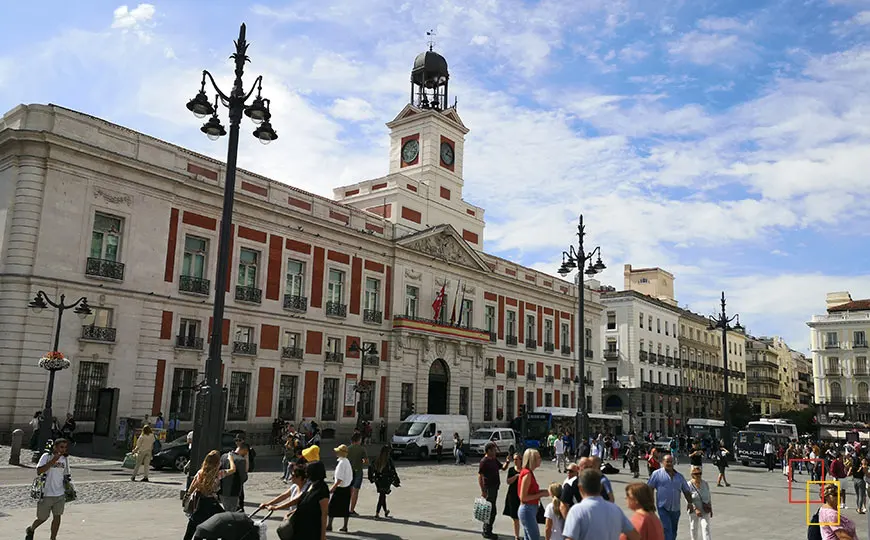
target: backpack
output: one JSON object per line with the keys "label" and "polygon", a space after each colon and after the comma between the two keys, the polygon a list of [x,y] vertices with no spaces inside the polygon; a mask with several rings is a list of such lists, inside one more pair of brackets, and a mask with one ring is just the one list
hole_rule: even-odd
{"label": "backpack", "polygon": [[822,540],[821,528],[819,524],[819,510],[816,510],[809,523],[807,533],[807,540]]}

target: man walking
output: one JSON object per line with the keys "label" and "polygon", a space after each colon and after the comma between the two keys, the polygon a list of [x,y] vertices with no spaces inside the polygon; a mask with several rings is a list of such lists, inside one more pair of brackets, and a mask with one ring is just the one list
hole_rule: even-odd
{"label": "man walking", "polygon": [[443,438],[441,430],[437,430],[436,434],[434,447],[437,461],[437,463],[441,463],[442,458],[443,442]]}
{"label": "man walking", "polygon": [[234,474],[224,477],[221,481],[221,503],[226,511],[234,512],[239,510],[241,506],[240,499],[244,483],[247,481],[248,475],[247,457],[249,450],[248,444],[241,440],[237,440],[237,446],[235,450],[221,456],[221,469],[230,469],[230,459],[234,462],[236,471]]}
{"label": "man walking", "polygon": [[478,483],[481,490],[481,497],[485,498],[492,506],[489,521],[483,524],[482,537],[492,539],[498,539],[497,535],[493,534],[492,528],[497,512],[498,491],[500,486],[500,476],[501,464],[497,457],[497,445],[493,442],[488,442],[485,447],[485,455],[480,462],[478,474]]}
{"label": "man walking", "polygon": [[663,457],[663,467],[654,471],[648,481],[648,485],[655,491],[658,514],[663,526],[665,540],[676,540],[681,509],[680,494],[684,497],[688,503],[689,512],[694,512],[691,491],[684,477],[674,469],[674,460],[672,455],[668,454]]}
{"label": "man walking", "polygon": [[770,439],[765,442],[763,450],[765,462],[769,472],[772,472],[774,469],[776,449]]}
{"label": "man walking", "polygon": [[565,451],[565,447],[564,443],[561,438],[557,438],[554,442],[553,450],[555,454],[555,460],[557,464],[557,470],[561,473],[564,467],[566,467]]}
{"label": "man walking", "polygon": [[351,485],[351,495],[350,512],[351,516],[358,516],[355,510],[360,489],[362,485],[364,473],[364,465],[368,464],[367,454],[365,448],[361,443],[361,434],[354,434],[351,439],[351,444],[348,450],[347,458],[350,463],[353,473],[353,479]]}
{"label": "man walking", "polygon": [[566,468],[567,476],[562,485],[561,504],[559,509],[563,520],[567,518],[568,512],[573,505],[579,503],[582,499],[577,482],[577,477],[580,471],[580,467],[575,463],[570,463]]}
{"label": "man walking", "polygon": [[565,521],[563,536],[564,540],[619,540],[621,533],[629,540],[640,540],[640,536],[623,512],[621,508],[602,499],[601,495],[601,475],[599,471],[591,468],[581,471],[577,481],[583,499],[580,503],[572,506]]}
{"label": "man walking", "polygon": [[33,540],[35,530],[51,516],[53,516],[50,527],[52,540],[57,538],[65,503],[64,476],[70,473],[67,459],[68,441],[60,438],[54,441],[51,452],[44,452],[37,463],[37,475],[46,475],[41,498],[37,505],[37,516],[34,522],[26,530],[25,540]]}

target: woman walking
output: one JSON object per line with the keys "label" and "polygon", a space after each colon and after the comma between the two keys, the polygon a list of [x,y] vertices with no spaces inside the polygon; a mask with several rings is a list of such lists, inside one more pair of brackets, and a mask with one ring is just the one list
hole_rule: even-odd
{"label": "woman walking", "polygon": [[[291,520],[293,528],[292,540],[325,540],[328,516],[329,496],[330,491],[325,481],[326,475],[326,469],[321,461],[311,462],[306,467],[306,471],[310,485],[304,492],[296,505],[296,509]],[[349,490],[347,500],[349,506]]]}
{"label": "woman walking", "polygon": [[[656,506],[653,490],[646,483],[636,482],[627,485],[625,489],[626,495],[626,506],[635,512],[630,519],[635,529],[640,534],[640,540],[664,540],[664,533],[662,524],[656,513]],[[620,536],[620,540],[628,540],[624,534]]]}
{"label": "woman walking", "polygon": [[[260,505],[260,509],[265,508],[271,511],[276,511],[287,509],[288,511],[282,522],[276,529],[279,539],[284,540],[292,539],[292,525],[291,520],[301,496],[309,486],[307,479],[306,469],[303,464],[302,466],[291,466],[291,485],[285,492],[270,500]],[[281,505],[282,501],[287,501]]]}
{"label": "woman walking", "polygon": [[509,456],[504,465],[502,470],[507,470],[507,480],[508,488],[505,499],[503,515],[510,517],[513,523],[514,536],[515,540],[520,540],[520,525],[518,516],[518,512],[520,505],[518,486],[519,472],[522,468],[521,455],[515,452],[513,455]]}
{"label": "woman walking", "polygon": [[537,520],[537,515],[540,499],[548,494],[548,490],[541,490],[534,474],[534,470],[540,466],[542,459],[537,449],[529,448],[523,453],[522,469],[519,475],[519,492],[520,506],[518,512],[518,517],[523,530],[525,540],[540,540],[540,532]]}
{"label": "woman walking", "polygon": [[226,476],[233,475],[236,471],[234,460],[229,460],[230,469],[220,470],[220,453],[216,450],[212,450],[206,456],[199,470],[194,477],[186,495],[192,497],[198,495],[196,506],[189,518],[184,540],[191,540],[196,531],[196,527],[214,515],[224,511],[217,499],[217,493],[221,480]]}
{"label": "woman walking", "polygon": [[707,482],[702,479],[702,470],[698,467],[693,467],[691,473],[691,479],[688,483],[691,494],[694,510],[690,515],[690,540],[711,540],[711,532],[710,521],[713,516],[713,512],[711,494]]}
{"label": "woman walking", "polygon": [[391,456],[390,446],[385,445],[382,448],[379,455],[369,468],[368,474],[368,478],[375,486],[379,495],[376,510],[375,518],[379,519],[381,509],[383,509],[385,517],[389,518],[390,512],[387,507],[387,497],[391,492],[392,487],[399,487],[400,481]]}
{"label": "woman walking", "polygon": [[140,467],[144,467],[143,477],[142,482],[149,482],[148,478],[155,438],[151,426],[146,424],[143,428],[133,452],[136,456],[136,463],[131,477],[131,481],[135,481],[138,472]]}
{"label": "woman walking", "polygon": [[342,444],[334,450],[338,460],[334,474],[334,482],[330,490],[331,496],[328,507],[328,514],[329,518],[326,530],[332,532],[332,524],[335,517],[343,518],[344,526],[338,530],[341,532],[348,532],[348,522],[350,514],[351,490],[351,486],[353,479],[353,472],[351,464],[347,458],[348,452],[348,447]]}
{"label": "woman walking", "polygon": [[716,461],[715,463],[719,471],[717,479],[717,487],[720,487],[724,481],[726,487],[730,487],[725,475],[725,471],[728,466],[728,457],[730,453],[726,447],[724,441],[720,440],[719,448],[716,454]]}
{"label": "woman walking", "polygon": [[836,484],[829,484],[823,484],[824,488],[822,492],[822,499],[824,503],[818,512],[818,522],[820,525],[822,537],[827,540],[858,540],[855,523],[845,516],[837,507],[838,497],[838,490]]}
{"label": "woman walking", "polygon": [[866,458],[860,459],[860,462],[857,457],[853,461],[852,467],[848,472],[852,477],[856,495],[856,504],[858,513],[862,514],[866,513],[866,501],[867,495],[865,479],[868,463]]}

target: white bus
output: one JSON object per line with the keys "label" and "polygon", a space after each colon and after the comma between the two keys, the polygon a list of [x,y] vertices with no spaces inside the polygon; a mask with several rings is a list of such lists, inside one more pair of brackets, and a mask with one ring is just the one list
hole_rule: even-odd
{"label": "white bus", "polygon": [[759,432],[774,433],[788,436],[790,440],[798,440],[798,431],[796,425],[785,419],[762,418],[757,421],[749,422],[745,430]]}
{"label": "white bus", "polygon": [[724,429],[725,425],[724,421],[704,418],[690,418],[687,422],[690,434],[693,439],[707,439],[714,441],[718,444],[719,440],[724,438]]}

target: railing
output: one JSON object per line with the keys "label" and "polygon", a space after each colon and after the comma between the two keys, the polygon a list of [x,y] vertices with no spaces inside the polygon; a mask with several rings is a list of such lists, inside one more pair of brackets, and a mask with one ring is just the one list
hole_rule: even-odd
{"label": "railing", "polygon": [[588,349],[586,350],[585,351],[585,358],[590,359],[592,359],[594,355],[593,351]]}
{"label": "railing", "polygon": [[537,343],[535,339],[526,339],[525,342],[526,349],[533,350],[537,349]]}
{"label": "railing", "polygon": [[585,377],[584,380],[586,386],[590,386],[590,387],[594,386],[594,380],[590,377]]}
{"label": "railing", "polygon": [[561,378],[561,380],[563,384],[570,384],[572,383],[572,379],[570,377],[566,376]]}
{"label": "railing", "polygon": [[543,346],[545,352],[554,352],[555,347],[554,344],[555,343],[545,342]]}
{"label": "railing", "polygon": [[550,383],[550,384],[554,383],[554,376],[550,375],[545,375],[545,383]]}
{"label": "railing", "polygon": [[608,349],[603,351],[603,355],[606,360],[615,360],[619,358],[619,355],[618,350],[610,350]]}
{"label": "railing", "polygon": [[857,342],[853,344],[853,349],[863,349],[868,348],[868,346],[867,342]]}
{"label": "railing", "polygon": [[840,347],[839,343],[825,343],[824,349],[839,349]]}
{"label": "railing", "polygon": [[235,300],[237,301],[260,304],[262,300],[262,290],[258,288],[249,286],[239,286],[237,285],[235,289]]}
{"label": "railing", "polygon": [[125,264],[116,261],[94,258],[87,258],[85,274],[88,276],[112,279],[120,281],[124,279],[124,274]]}
{"label": "railing", "polygon": [[779,399],[781,398],[780,394],[769,392],[747,392],[747,396],[750,398],[763,399]]}
{"label": "railing", "polygon": [[330,363],[343,363],[344,358],[344,354],[339,352],[325,352],[325,362]]}
{"label": "railing", "polygon": [[496,343],[498,338],[497,333],[492,331],[489,331],[488,333],[489,337],[489,341],[492,343]]}
{"label": "railing", "polygon": [[865,367],[863,368],[857,368],[855,369],[853,374],[856,376],[866,376],[870,375],[870,370],[869,370]]}
{"label": "railing", "polygon": [[494,378],[496,375],[496,370],[493,368],[485,368],[484,373],[485,377],[489,377]]}
{"label": "railing", "polygon": [[103,327],[88,325],[82,326],[81,339],[86,341],[105,342],[115,342],[116,338],[116,328]]}
{"label": "railing", "polygon": [[515,371],[507,371],[506,377],[508,378],[506,379],[516,379],[517,377],[517,372]]}
{"label": "railing", "polygon": [[250,342],[234,341],[232,349],[233,354],[246,355],[250,355],[252,356],[257,354],[257,344]]}
{"label": "railing", "polygon": [[307,310],[308,301],[307,297],[298,295],[284,295],[283,302],[283,308],[287,310],[301,312],[306,312]]}
{"label": "railing", "polygon": [[506,345],[511,346],[517,346],[517,336],[513,335],[508,335],[505,337],[505,341]]}
{"label": "railing", "polygon": [[639,358],[641,362],[643,362],[647,361],[648,357],[648,352],[646,351],[640,351],[639,354]]}
{"label": "railing", "polygon": [[841,371],[839,367],[826,367],[825,370],[825,374],[828,375],[837,376],[841,375]]}
{"label": "railing", "polygon": [[667,356],[666,357],[666,365],[669,367],[673,367],[673,357]]}
{"label": "railing", "polygon": [[437,320],[429,319],[404,314],[392,316],[392,325],[394,329],[398,329],[407,330],[413,332],[421,332],[426,333],[430,332],[456,339],[481,343],[489,342],[491,335],[489,331],[464,325],[460,326],[452,325],[448,322]]}
{"label": "railing", "polygon": [[204,339],[201,337],[190,336],[184,335],[177,335],[176,338],[176,348],[183,349],[198,350],[202,350],[204,346]]}
{"label": "railing", "polygon": [[375,355],[367,355],[363,357],[363,364],[367,366],[372,366],[377,367],[380,363],[380,358]]}
{"label": "railing", "polygon": [[870,397],[866,396],[860,396],[856,398],[857,403],[870,403]]}
{"label": "railing", "polygon": [[657,364],[660,365],[664,365],[665,363],[665,356],[661,354],[657,354]]}
{"label": "railing", "polygon": [[570,345],[562,345],[561,348],[561,353],[564,355],[570,355],[571,353],[571,349]]}
{"label": "railing", "polygon": [[383,319],[383,315],[381,311],[367,309],[363,309],[363,321],[367,323],[377,324],[381,324]]}
{"label": "railing", "polygon": [[338,302],[334,302],[328,301],[326,304],[326,316],[333,317],[346,318],[347,312],[347,305]]}
{"label": "railing", "polygon": [[603,389],[610,390],[616,389],[620,389],[621,387],[620,383],[616,381],[608,381],[610,380],[603,382]]}
{"label": "railing", "polygon": [[182,292],[206,296],[210,294],[210,280],[208,279],[191,276],[181,275],[179,278],[179,290]]}
{"label": "railing", "polygon": [[534,381],[536,380],[536,374],[534,373],[527,373],[526,376],[527,380]]}
{"label": "railing", "polygon": [[303,348],[297,347],[289,347],[282,347],[281,354],[281,359],[302,359],[304,354]]}

